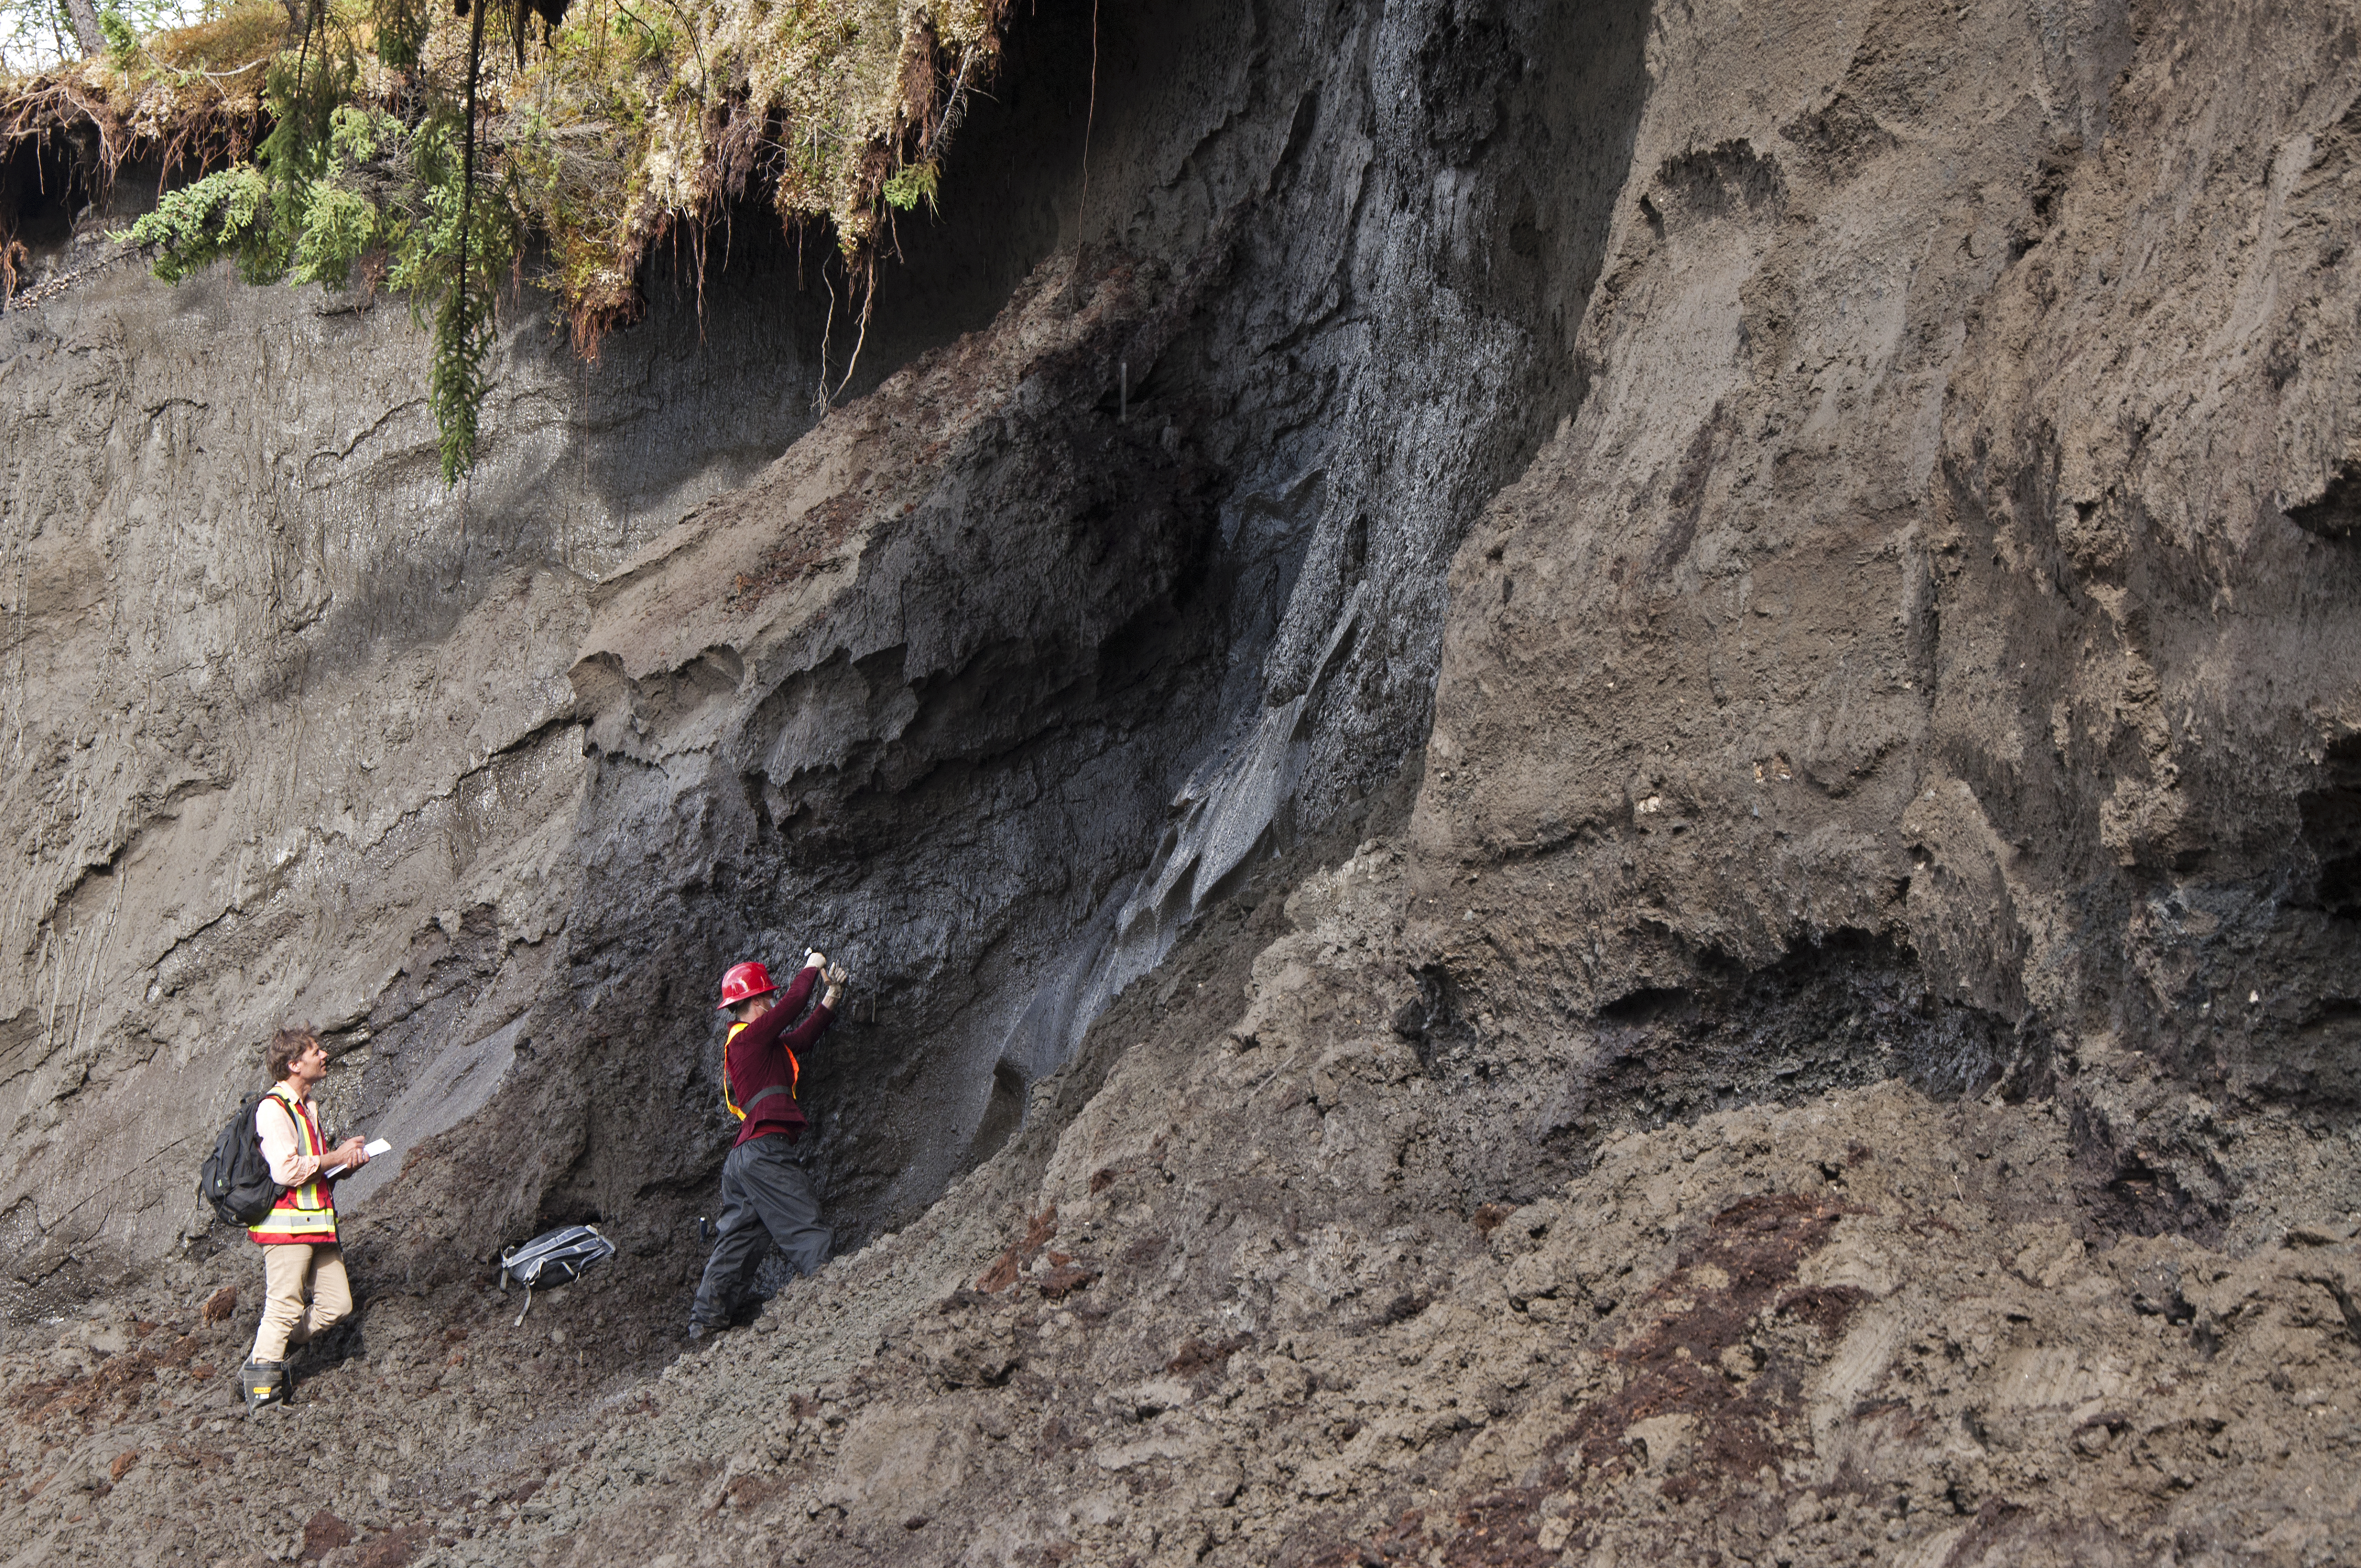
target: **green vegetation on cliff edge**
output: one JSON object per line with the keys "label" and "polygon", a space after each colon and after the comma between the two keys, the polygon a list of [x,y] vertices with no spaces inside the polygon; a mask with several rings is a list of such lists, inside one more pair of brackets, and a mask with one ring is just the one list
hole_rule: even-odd
{"label": "green vegetation on cliff edge", "polygon": [[600,335],[641,313],[638,269],[652,245],[680,233],[696,247],[729,203],[767,199],[789,229],[825,222],[863,302],[892,214],[934,199],[940,158],[972,92],[994,65],[1005,0],[501,0],[456,16],[430,0],[247,0],[210,21],[141,37],[113,18],[104,53],[0,84],[0,134],[12,147],[62,132],[92,135],[104,176],[142,153],[203,177],[174,190],[121,236],[149,248],[158,276],[170,282],[224,258],[247,280],[402,291],[434,337],[431,393],[447,481],[471,467],[496,312],[535,238],[533,283],[556,294],[578,352],[595,358]]}

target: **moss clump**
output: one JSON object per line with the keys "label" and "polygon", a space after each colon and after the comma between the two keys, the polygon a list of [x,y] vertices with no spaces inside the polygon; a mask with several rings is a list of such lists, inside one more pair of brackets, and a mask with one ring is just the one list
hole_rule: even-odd
{"label": "moss clump", "polygon": [[889,213],[934,200],[940,156],[972,92],[994,66],[1005,0],[584,0],[500,88],[533,223],[550,237],[558,258],[553,279],[586,343],[637,312],[631,280],[646,249],[677,225],[703,223],[723,200],[763,192],[788,225],[825,219],[849,262],[866,267]]}
{"label": "moss clump", "polygon": [[217,81],[251,76],[258,86],[260,73],[279,53],[290,31],[287,10],[275,0],[249,0],[214,18],[187,27],[159,31],[126,50],[116,49],[114,64],[127,81],[139,81],[143,49],[151,73],[203,73]]}
{"label": "moss clump", "polygon": [[432,395],[450,479],[471,466],[497,301],[492,284],[538,235],[551,260],[536,282],[556,294],[582,353],[642,312],[637,270],[652,246],[684,226],[701,232],[730,202],[766,196],[786,226],[826,224],[866,300],[881,237],[893,214],[936,200],[941,158],[972,92],[991,77],[1007,0],[507,0],[462,18],[434,0],[298,0],[298,26],[277,0],[254,0],[201,26],[119,43],[104,57],[0,86],[0,140],[43,135],[71,123],[95,126],[106,170],[143,146],[182,166],[222,163],[127,230],[170,280],[226,257],[247,279],[347,285],[357,271],[405,291],[435,334]]}

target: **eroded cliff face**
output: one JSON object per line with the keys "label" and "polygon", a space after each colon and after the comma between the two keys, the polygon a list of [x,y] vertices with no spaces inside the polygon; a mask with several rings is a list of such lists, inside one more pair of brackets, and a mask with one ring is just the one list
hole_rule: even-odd
{"label": "eroded cliff face", "polygon": [[[796,323],[762,290],[727,291],[743,330],[703,359],[688,352],[691,310],[674,309],[671,334],[616,345],[592,395],[531,313],[509,336],[498,445],[467,491],[444,490],[420,389],[425,346],[395,303],[238,287],[216,276],[169,291],[120,265],[93,265],[71,291],[5,316],[8,767],[4,814],[14,858],[0,992],[8,1135],[0,1194],[19,1288],[160,1255],[203,1228],[181,1169],[250,1084],[259,1045],[282,1020],[312,1019],[346,1056],[336,1112],[377,1111],[426,1058],[494,1032],[534,992],[579,881],[566,850],[588,769],[567,717],[590,577],[809,421],[793,398],[749,409],[726,389],[796,363]],[[652,455],[625,466],[594,452],[600,431],[644,431]],[[120,1189],[126,1150],[143,1175]]]}
{"label": "eroded cliff face", "polygon": [[2349,861],[2357,559],[2335,518],[2361,432],[2355,371],[2350,19],[2332,14],[2056,6],[2026,20],[1983,10],[1890,28],[1826,16],[1761,55],[1765,108],[1731,120],[1720,84],[1695,60],[1665,54],[1611,267],[1576,348],[1602,367],[1576,424],[1503,496],[1455,569],[1452,630],[1417,837],[1437,1019],[1507,1071],[1542,1143],[1611,1122],[1620,1102],[1657,1118],[1817,1083],[1902,1075],[1936,1092],[2065,1093],[2083,1109],[2088,1157],[2147,1169],[2125,1222],[2144,1229],[2221,1221],[2235,1192],[2216,1140],[2166,1095],[2121,1088],[2145,1076],[2343,1120],[2356,1104]]}
{"label": "eroded cliff face", "polygon": [[[459,491],[442,486],[423,391],[427,341],[398,298],[240,287],[220,272],[165,290],[108,238],[153,191],[130,165],[100,206],[14,213],[36,253],[5,325],[7,784],[4,817],[15,852],[0,996],[0,1088],[11,1133],[0,1179],[14,1311],[82,1294],[119,1270],[213,1242],[181,1168],[254,1083],[261,1043],[289,1021],[317,1025],[342,1067],[326,1091],[332,1116],[380,1125],[401,1151],[346,1190],[357,1213],[431,1136],[469,1117],[538,1050],[529,1008],[548,995],[563,1038],[583,1033],[559,955],[583,887],[582,813],[595,775],[568,672],[582,654],[594,585],[700,500],[747,479],[817,422],[821,378],[860,396],[911,355],[991,317],[1027,265],[1040,221],[1020,203],[995,208],[978,225],[984,251],[917,231],[862,353],[796,246],[755,222],[716,240],[701,280],[689,246],[645,279],[651,320],[582,365],[531,289],[512,300],[481,464]],[[9,185],[75,186],[70,148],[41,144],[38,159],[14,144]],[[89,1201],[126,1146],[143,1146],[148,1176],[116,1201]],[[1023,94],[978,140],[988,154],[1032,132]],[[546,1179],[496,1214],[494,1230],[533,1215]],[[684,1157],[701,1178],[710,1149]]]}
{"label": "eroded cliff face", "polygon": [[[738,954],[793,967],[816,944],[862,974],[864,1001],[811,1064],[824,1179],[850,1231],[907,1220],[1018,1124],[1028,1086],[1068,1058],[1092,1020],[1256,860],[1349,816],[1423,733],[1441,648],[1445,563],[1469,522],[1581,392],[1564,341],[1594,278],[1643,87],[1637,8],[1521,13],[1438,33],[1420,16],[1268,19],[1219,6],[1127,12],[1104,25],[1084,243],[1037,266],[990,328],[918,363],[827,422],[761,478],[654,543],[598,589],[575,683],[598,772],[579,848],[589,872],[569,938],[575,967],[553,1015],[596,1006],[588,1054],[550,1060],[549,1118],[587,1117],[611,1130],[542,1202],[548,1212],[622,1212],[654,1179],[697,1180],[711,1151],[672,1135],[686,1100],[719,1126],[708,1017],[683,1002]],[[1026,69],[1072,81],[1091,65],[1081,14],[1050,20]]]}
{"label": "eroded cliff face", "polygon": [[[300,1003],[370,1037],[349,1102],[421,1135],[347,1226],[368,1302],[285,1419],[336,1462],[289,1479],[277,1430],[187,1446],[252,1318],[197,1310],[251,1265],[201,1245],[5,1346],[15,1539],[394,1562],[900,1559],[979,1563],[2327,1562],[2361,1554],[2349,1458],[2361,1397],[2361,1168],[2354,1122],[2355,588],[2361,38],[2342,8],[1861,4],[1789,16],[1735,6],[1048,7],[1012,38],[1006,105],[963,142],[927,277],[956,302],[882,354],[878,385],[723,490],[677,446],[677,516],[565,573],[545,546],[370,644],[326,630],[368,572],[282,597],[324,607],[278,630],[340,673],[315,685],[216,638],[217,707],[151,705],[182,667],[123,622],[137,597],[53,566],[12,621],[29,690],[86,679],[91,712],[214,712],[247,724],[226,799],[143,784],[140,835],[70,811],[76,750],[44,808],[89,832],[52,924],[76,966],[173,918],[137,898],[144,853],[223,912],[95,995],[170,1024],[15,1031],[21,1277],[57,1281],[104,1115],[210,1119],[241,1069],[198,1038]],[[823,1183],[855,1250],[710,1349],[667,1365],[719,1140],[707,990],[730,958],[794,963],[809,942],[854,964],[862,1001],[806,1069]],[[627,1243],[614,1267],[517,1320],[481,1259],[544,1222],[596,1214]],[[367,825],[236,881],[261,839],[344,809]],[[344,774],[272,773],[297,725],[335,726]],[[127,561],[170,485],[94,502]],[[390,733],[422,761],[409,806],[370,784]],[[719,377],[666,405],[682,430],[742,394]],[[142,1221],[111,1256],[155,1258],[172,1232]],[[41,522],[23,557],[60,561],[75,527]]]}

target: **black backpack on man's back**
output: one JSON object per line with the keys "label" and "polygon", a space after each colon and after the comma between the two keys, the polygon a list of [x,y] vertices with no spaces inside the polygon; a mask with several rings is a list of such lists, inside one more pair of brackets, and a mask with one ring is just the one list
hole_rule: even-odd
{"label": "black backpack on man's back", "polygon": [[266,1091],[248,1100],[218,1135],[213,1150],[201,1168],[198,1192],[225,1223],[244,1227],[261,1222],[286,1190],[272,1181],[268,1161],[261,1153],[254,1117],[260,1102],[270,1095]]}

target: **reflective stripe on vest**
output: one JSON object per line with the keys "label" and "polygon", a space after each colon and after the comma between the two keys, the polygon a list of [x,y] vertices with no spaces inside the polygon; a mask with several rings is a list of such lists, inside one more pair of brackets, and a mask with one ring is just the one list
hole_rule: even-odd
{"label": "reflective stripe on vest", "polygon": [[748,1026],[744,1022],[732,1024],[726,1036],[722,1068],[722,1091],[725,1106],[734,1117],[743,1123],[752,1107],[772,1095],[785,1093],[794,1099],[796,1087],[799,1085],[799,1063],[792,1051],[782,1046],[791,1069],[791,1084],[785,1087],[774,1085],[759,1091],[741,1106],[735,1101],[730,1082],[729,1048],[739,1032]]}
{"label": "reflective stripe on vest", "polygon": [[[286,1243],[333,1244],[337,1240],[335,1214],[326,1181],[317,1177],[284,1192],[262,1221],[248,1228],[250,1235],[258,1243]],[[324,1154],[324,1142],[309,1106],[274,1089],[269,1097],[287,1108],[296,1129],[297,1154],[319,1157]]]}

